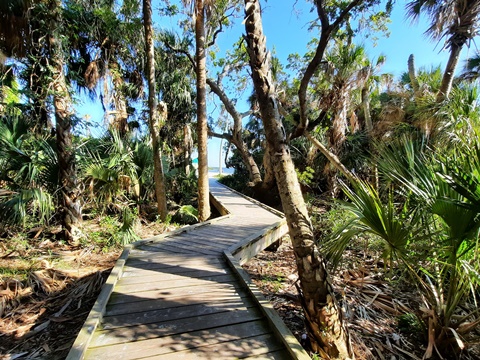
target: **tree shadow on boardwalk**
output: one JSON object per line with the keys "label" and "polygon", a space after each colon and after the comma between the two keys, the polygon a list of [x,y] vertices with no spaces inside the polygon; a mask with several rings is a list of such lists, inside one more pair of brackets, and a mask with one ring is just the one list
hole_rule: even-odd
{"label": "tree shadow on boardwalk", "polygon": [[102,329],[95,333],[87,354],[87,358],[118,359],[131,359],[153,356],[160,359],[193,358],[217,359],[242,358],[262,355],[262,358],[286,358],[286,351],[280,341],[275,338],[254,301],[237,282],[235,276],[220,257],[188,256],[183,264],[178,264],[182,257],[164,253],[164,261],[152,262],[133,258],[126,264],[124,277],[119,282],[111,298],[102,322]]}

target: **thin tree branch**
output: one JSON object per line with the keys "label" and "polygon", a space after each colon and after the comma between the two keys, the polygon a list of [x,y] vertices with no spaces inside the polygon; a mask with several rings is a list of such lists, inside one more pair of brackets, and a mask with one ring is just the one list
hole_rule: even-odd
{"label": "thin tree branch", "polygon": [[169,49],[174,52],[182,54],[186,56],[189,60],[194,70],[196,70],[196,64],[194,59],[190,53],[187,50],[181,49],[176,48],[172,46],[167,42],[165,42],[165,44],[167,47]]}
{"label": "thin tree branch", "polygon": [[218,21],[219,23],[219,28],[214,32],[212,41],[206,45],[206,48],[208,48],[214,45],[216,41],[217,36],[222,32],[223,32],[223,26],[222,21],[228,17],[224,16]]}
{"label": "thin tree branch", "polygon": [[322,153],[330,162],[333,165],[353,184],[357,183],[357,179],[355,175],[346,168],[341,162],[336,155],[329,151],[322,143],[312,136],[309,132],[305,130],[304,133],[307,138],[312,142],[314,146],[318,148]]}
{"label": "thin tree branch", "polygon": [[306,94],[309,82],[320,65],[326,48],[330,39],[332,33],[337,30],[353,8],[362,2],[364,0],[354,0],[343,10],[333,24],[329,23],[328,15],[325,10],[325,5],[324,0],[316,0],[317,13],[321,24],[321,36],[314,56],[308,65],[300,84],[298,93],[300,108],[300,121],[298,126],[293,135],[293,137],[298,137],[307,129],[308,123],[308,118],[306,112]]}
{"label": "thin tree branch", "polygon": [[209,128],[208,131],[208,135],[212,137],[223,139],[227,140],[227,141],[231,142],[232,138],[233,138],[231,134],[227,133],[217,133],[213,131]]}

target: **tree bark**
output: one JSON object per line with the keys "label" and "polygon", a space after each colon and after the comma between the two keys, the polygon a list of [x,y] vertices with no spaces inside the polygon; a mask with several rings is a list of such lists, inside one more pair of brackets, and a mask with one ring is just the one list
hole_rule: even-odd
{"label": "tree bark", "polygon": [[463,45],[464,44],[452,44],[450,54],[443,76],[441,85],[436,98],[437,103],[440,103],[446,99],[447,99],[451,91],[455,72],[458,62]]}
{"label": "tree bark", "polygon": [[[63,64],[60,45],[56,47],[53,60],[55,64],[53,74],[54,79],[53,84],[54,94],[53,98],[55,111],[56,127],[56,138],[57,156],[59,168],[59,179],[61,199],[61,207],[60,211],[62,226],[64,230],[65,240],[73,244],[77,244],[82,236],[80,228],[82,220],[81,194],[77,184],[75,153],[72,140],[72,122],[73,110],[63,70]],[[56,44],[60,40],[55,39],[51,42]]]}
{"label": "tree bark", "polygon": [[306,131],[305,135],[322,153],[330,162],[333,165],[352,183],[356,183],[357,179],[341,162],[336,155],[331,152],[319,141],[313,137],[310,133]]}
{"label": "tree bark", "polygon": [[342,313],[336,303],[332,288],[329,282],[326,267],[316,250],[312,227],[296,175],[295,170],[287,143],[286,134],[280,119],[274,85],[271,74],[269,54],[266,47],[266,41],[263,31],[260,5],[258,0],[245,0],[245,7],[246,15],[245,20],[247,48],[249,54],[254,86],[258,99],[270,155],[281,199],[294,249],[303,299],[303,304],[309,336],[314,350],[322,355],[326,354],[333,359],[346,359],[351,358],[352,354],[347,331],[342,322]]}
{"label": "tree bark", "polygon": [[156,88],[155,75],[154,51],[152,17],[152,9],[151,0],[143,0],[143,15],[145,34],[147,65],[147,73],[149,93],[148,97],[149,117],[149,126],[152,142],[154,166],[154,173],[155,191],[157,202],[157,211],[162,221],[166,220],[168,214],[166,196],[165,184],[159,135],[159,127],[157,121]]}
{"label": "tree bark", "polygon": [[415,97],[417,97],[419,93],[420,88],[418,80],[416,75],[415,62],[414,56],[415,55],[411,54],[408,59],[408,72],[410,80],[411,85],[414,92]]}
{"label": "tree bark", "polygon": [[196,99],[197,105],[197,126],[198,148],[198,215],[199,221],[206,221],[210,216],[209,190],[208,173],[208,155],[207,151],[208,131],[206,108],[206,65],[205,42],[205,15],[204,0],[195,0],[195,29],[196,51],[196,85],[197,95]]}
{"label": "tree bark", "polygon": [[361,92],[362,105],[364,113],[365,121],[365,128],[368,135],[370,136],[373,130],[373,126],[371,116],[370,103],[369,88],[368,81],[367,81]]}

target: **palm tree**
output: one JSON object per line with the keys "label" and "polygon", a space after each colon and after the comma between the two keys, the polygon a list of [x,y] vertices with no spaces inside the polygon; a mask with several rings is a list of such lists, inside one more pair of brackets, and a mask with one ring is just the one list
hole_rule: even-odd
{"label": "palm tree", "polygon": [[[337,157],[340,157],[346,137],[348,126],[348,119],[353,117],[352,102],[355,89],[362,89],[370,76],[370,71],[364,71],[369,68],[369,63],[363,47],[351,44],[347,45],[337,42],[331,51],[327,52],[325,58],[324,71],[319,79],[321,84],[319,84],[321,96],[320,105],[323,111],[332,113],[332,125],[328,132],[328,136],[329,152]],[[334,195],[337,191],[337,169],[332,167],[330,161],[326,166],[324,172],[326,175],[330,190]],[[356,132],[355,124],[351,124],[350,132]]]}
{"label": "palm tree", "polygon": [[430,25],[426,32],[433,39],[438,41],[445,37],[446,41],[446,47],[450,49],[450,55],[444,71],[441,85],[436,98],[437,102],[441,102],[448,97],[451,91],[455,72],[462,48],[478,34],[478,26],[480,11],[480,0],[455,0],[451,1],[429,0],[414,0],[407,4],[407,8],[408,16],[415,20],[419,18],[422,13],[426,14],[430,20]]}
{"label": "palm tree", "polygon": [[208,147],[208,128],[206,102],[206,28],[206,16],[207,10],[212,4],[210,0],[185,0],[184,5],[193,7],[195,38],[195,45],[196,49],[195,58],[196,86],[197,95],[196,96],[197,110],[198,164],[198,217],[200,221],[206,221],[210,216],[209,190],[208,175],[208,155],[207,151]]}
{"label": "palm tree", "polygon": [[3,185],[0,194],[0,222],[2,226],[9,225],[25,224],[29,215],[43,225],[48,224],[54,207],[53,194],[57,187],[58,164],[55,152],[52,147],[52,142],[50,138],[39,138],[32,130],[32,124],[21,114],[10,111],[0,118],[0,180]]}
{"label": "palm tree", "polygon": [[52,67],[52,76],[53,100],[55,112],[56,128],[56,147],[59,166],[59,178],[60,192],[62,196],[61,201],[61,216],[65,239],[73,243],[77,243],[82,235],[79,227],[82,220],[81,193],[77,185],[77,180],[75,158],[75,151],[73,145],[73,139],[72,130],[74,115],[71,99],[64,72],[65,58],[65,50],[60,39],[60,32],[64,24],[63,21],[62,6],[59,0],[53,0],[48,4],[51,20],[47,34],[49,39]]}
{"label": "palm tree", "polygon": [[165,182],[159,138],[159,122],[157,117],[162,117],[163,122],[166,118],[165,114],[167,109],[165,105],[163,112],[157,114],[155,69],[155,60],[153,34],[152,17],[152,8],[150,0],[143,0],[143,7],[146,49],[147,59],[147,69],[149,93],[148,101],[149,109],[149,125],[152,142],[154,162],[155,191],[157,200],[158,212],[162,221],[166,220],[168,214],[166,197]]}

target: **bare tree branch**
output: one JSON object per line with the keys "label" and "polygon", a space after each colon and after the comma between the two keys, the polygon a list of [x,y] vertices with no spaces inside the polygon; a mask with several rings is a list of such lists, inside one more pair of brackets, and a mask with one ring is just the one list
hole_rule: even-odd
{"label": "bare tree branch", "polygon": [[333,32],[337,30],[353,8],[361,3],[364,0],[353,0],[340,14],[333,24],[329,23],[328,15],[325,10],[325,5],[324,0],[316,0],[317,13],[321,24],[321,36],[314,56],[308,65],[302,78],[298,92],[300,111],[300,122],[291,138],[300,136],[307,129],[308,123],[308,118],[306,112],[306,96],[308,85],[315,72],[321,63],[324,53]]}
{"label": "bare tree branch", "polygon": [[196,65],[195,61],[193,57],[187,50],[183,49],[179,49],[172,46],[167,42],[164,42],[168,49],[172,50],[171,51],[185,55],[189,60],[194,70],[196,70]]}

